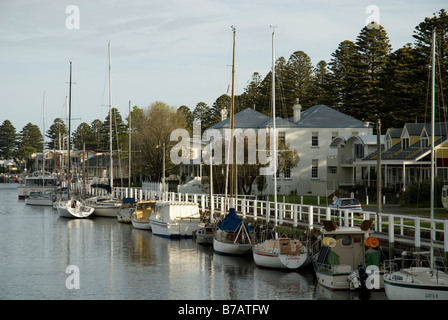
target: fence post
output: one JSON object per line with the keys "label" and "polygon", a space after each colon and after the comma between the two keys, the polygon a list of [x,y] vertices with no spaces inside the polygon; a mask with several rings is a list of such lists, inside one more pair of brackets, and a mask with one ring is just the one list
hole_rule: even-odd
{"label": "fence post", "polygon": [[298,221],[297,208],[297,204],[293,204],[293,226],[296,227],[298,226]]}
{"label": "fence post", "polygon": [[389,217],[388,222],[388,226],[389,244],[389,255],[390,259],[393,259],[394,257],[394,215],[390,214]]}
{"label": "fence post", "polygon": [[309,209],[308,214],[308,219],[310,234],[313,229],[313,207],[314,206],[310,205],[308,211]]}

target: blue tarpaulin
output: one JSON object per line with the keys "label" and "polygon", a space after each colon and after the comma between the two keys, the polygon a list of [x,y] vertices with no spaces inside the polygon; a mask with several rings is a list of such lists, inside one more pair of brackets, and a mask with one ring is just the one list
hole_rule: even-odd
{"label": "blue tarpaulin", "polygon": [[[236,213],[235,209],[230,207],[229,212],[222,222],[218,225],[218,228],[224,231],[236,231],[242,220]],[[248,230],[252,230],[247,225],[246,223],[245,225]]]}

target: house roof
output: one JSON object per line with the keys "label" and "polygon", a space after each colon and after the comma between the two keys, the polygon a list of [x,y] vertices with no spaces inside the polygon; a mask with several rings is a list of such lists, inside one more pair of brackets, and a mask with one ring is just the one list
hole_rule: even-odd
{"label": "house roof", "polygon": [[[293,118],[287,119],[279,117],[276,118],[276,127],[283,128],[340,128],[365,128],[365,123],[352,117],[324,105],[317,105],[301,112],[301,120],[296,123],[293,122]],[[261,128],[272,127],[272,118],[262,113],[250,108],[247,108],[235,114],[234,118],[235,124],[235,128]],[[228,118],[210,127],[212,129],[219,129],[230,128],[230,118]]]}

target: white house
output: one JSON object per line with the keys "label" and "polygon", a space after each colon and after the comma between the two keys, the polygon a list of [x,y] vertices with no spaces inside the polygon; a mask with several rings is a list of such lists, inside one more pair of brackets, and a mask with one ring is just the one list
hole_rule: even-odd
{"label": "white house", "polygon": [[[277,178],[278,194],[296,194],[300,195],[311,194],[324,196],[332,193],[335,190],[328,190],[326,182],[327,178],[327,157],[336,155],[337,150],[330,147],[331,142],[338,136],[371,135],[373,130],[372,126],[324,105],[317,105],[303,111],[301,105],[297,102],[293,107],[293,116],[289,119],[276,117],[276,127],[278,134],[278,139],[297,152],[299,159],[298,165]],[[234,115],[235,129],[252,129],[258,132],[272,127],[272,118],[253,109],[248,108]],[[223,130],[230,128],[230,119],[227,118],[209,128]],[[266,192],[273,193],[273,176],[267,178],[267,188]]]}

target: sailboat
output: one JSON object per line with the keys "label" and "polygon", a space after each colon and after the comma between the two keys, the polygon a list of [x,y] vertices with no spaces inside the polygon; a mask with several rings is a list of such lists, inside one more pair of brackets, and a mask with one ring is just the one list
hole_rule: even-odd
{"label": "sailboat", "polygon": [[70,60],[70,70],[69,93],[69,105],[68,103],[69,111],[69,117],[68,148],[67,181],[67,190],[68,200],[58,202],[55,206],[58,212],[59,216],[69,218],[86,218],[93,214],[95,209],[91,207],[86,205],[83,200],[75,199],[70,197],[70,142],[71,120],[71,95],[72,73],[72,63]]}
{"label": "sailboat", "polygon": [[[25,198],[25,204],[29,205],[52,206],[53,204],[54,190],[48,189],[48,184],[46,187],[45,170],[45,138],[43,144],[43,150],[42,173],[42,183],[41,188],[37,189],[38,190],[31,189],[29,194],[27,198]],[[46,94],[44,90],[43,105],[43,137],[45,137],[45,122]]]}
{"label": "sailboat", "polygon": [[[435,226],[434,223],[434,202],[435,150],[434,146],[435,134],[435,75],[436,31],[434,27],[433,31],[432,44],[432,96],[431,137],[431,193],[430,217],[431,223],[429,261],[429,266],[420,266],[418,263],[411,267],[401,269],[397,271],[390,269],[385,270],[384,280],[385,290],[388,299],[395,300],[401,299],[410,300],[448,300],[448,274],[445,273],[435,268],[433,239]],[[419,255],[423,254],[420,251]],[[392,268],[393,264],[389,267]]]}
{"label": "sailboat", "polygon": [[[306,246],[304,246],[300,240],[287,237],[277,237],[278,233],[276,231],[273,239],[266,239],[262,242],[254,245],[253,250],[253,257],[257,266],[261,267],[279,269],[297,269],[308,265],[312,262],[312,257]],[[277,188],[276,184],[277,162],[277,144],[275,108],[275,30],[272,34],[272,95],[273,129],[273,133],[271,141],[273,141],[273,159],[274,201],[274,210],[277,210]]]}
{"label": "sailboat", "polygon": [[233,155],[231,175],[231,186],[229,212],[222,222],[218,226],[213,239],[213,247],[215,252],[219,254],[230,255],[248,255],[252,253],[253,239],[253,231],[237,214],[234,206],[233,189],[235,161],[234,122],[235,99],[234,95],[235,67],[235,42],[236,28],[232,25],[233,35],[233,52],[232,75],[232,86],[231,123],[232,155]]}
{"label": "sailboat", "polygon": [[112,113],[112,107],[111,84],[111,55],[110,42],[108,43],[109,61],[109,123],[110,121],[109,128],[110,154],[110,190],[111,194],[107,197],[95,197],[89,198],[85,201],[96,210],[95,211],[94,216],[113,217],[118,218],[118,215],[121,210],[122,206],[122,202],[117,200],[113,199],[113,159],[112,136],[112,124],[113,120]]}

